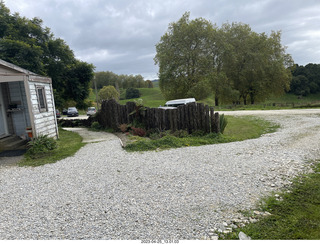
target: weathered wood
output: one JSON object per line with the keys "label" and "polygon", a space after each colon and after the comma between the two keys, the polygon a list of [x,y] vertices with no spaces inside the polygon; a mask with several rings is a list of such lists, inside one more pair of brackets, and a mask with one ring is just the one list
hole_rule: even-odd
{"label": "weathered wood", "polygon": [[220,132],[219,123],[219,114],[214,112],[213,108],[206,105],[193,103],[181,106],[176,109],[169,109],[165,110],[157,108],[146,108],[138,113],[140,114],[136,114],[136,106],[134,102],[129,102],[125,105],[120,105],[114,100],[102,101],[101,109],[98,114],[97,121],[103,126],[107,128],[114,128],[116,131],[121,124],[129,124],[136,120],[144,125],[146,130],[153,129],[159,129],[160,131],[169,130],[173,131],[180,130],[186,130],[190,133],[200,129],[206,133],[215,132]]}
{"label": "weathered wood", "polygon": [[214,131],[215,133],[219,133],[220,131],[220,122],[219,113],[216,112],[214,115]]}

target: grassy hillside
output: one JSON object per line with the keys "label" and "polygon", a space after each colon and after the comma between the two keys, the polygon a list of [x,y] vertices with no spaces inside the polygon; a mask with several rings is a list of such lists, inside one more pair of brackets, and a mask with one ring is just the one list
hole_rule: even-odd
{"label": "grassy hillside", "polygon": [[[295,95],[291,94],[285,94],[279,97],[274,97],[262,102],[252,105],[223,105],[215,107],[217,111],[222,110],[226,110],[261,109],[277,109],[284,108],[315,107],[320,107],[320,93],[316,94],[312,94],[306,97],[299,97]],[[159,107],[160,105],[164,105],[166,101],[161,93],[160,89],[157,83],[155,81],[154,88],[139,88],[141,94],[142,94],[140,98],[144,100],[144,105],[148,107]],[[205,105],[214,106],[214,96],[212,95],[207,98],[202,100],[196,102],[207,104]],[[120,104],[124,104],[129,101],[133,101],[137,99],[125,99],[125,90],[123,90],[120,96],[122,100],[119,101]],[[89,100],[93,101],[95,106],[96,97],[94,91],[90,92]]]}
{"label": "grassy hillside", "polygon": [[[165,103],[166,102],[163,96],[162,95],[159,87],[156,87],[152,88],[139,88],[140,94],[141,92],[141,97],[139,98],[143,99],[144,103],[145,106],[150,107],[158,107],[161,105],[163,106]],[[126,102],[131,101],[138,100],[136,99],[126,99],[124,100],[120,100],[119,103],[122,104],[126,104]],[[125,95],[125,91],[124,90],[120,97],[124,97]]]}

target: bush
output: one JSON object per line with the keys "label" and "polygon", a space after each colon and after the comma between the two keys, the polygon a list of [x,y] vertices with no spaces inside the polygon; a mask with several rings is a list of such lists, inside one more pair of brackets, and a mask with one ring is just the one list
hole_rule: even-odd
{"label": "bush", "polygon": [[119,128],[122,133],[123,131],[123,133],[128,131],[128,125],[126,124],[122,124],[118,126],[120,127]]}
{"label": "bush", "polygon": [[141,128],[131,127],[132,131],[132,134],[136,136],[144,137],[146,135],[146,131],[145,130]]}
{"label": "bush", "polygon": [[223,133],[228,123],[227,117],[226,119],[224,116],[224,114],[221,114],[220,117],[220,133]]}
{"label": "bush", "polygon": [[91,125],[91,129],[96,131],[101,130],[102,127],[101,126],[97,121],[93,122]]}
{"label": "bush", "polygon": [[57,144],[55,140],[56,139],[50,138],[46,135],[40,135],[40,136],[29,142],[28,145],[29,148],[27,152],[26,151],[26,156],[30,158],[37,158],[41,157],[50,151],[51,151],[57,148]]}
{"label": "bush", "polygon": [[138,89],[134,88],[130,88],[126,89],[126,99],[138,98],[140,97],[140,93]]}

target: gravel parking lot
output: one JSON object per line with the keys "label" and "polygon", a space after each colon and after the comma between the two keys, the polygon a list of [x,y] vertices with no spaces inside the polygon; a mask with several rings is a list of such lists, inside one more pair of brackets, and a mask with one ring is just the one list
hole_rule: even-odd
{"label": "gravel parking lot", "polygon": [[34,168],[30,167],[20,167],[0,168],[0,239],[153,239],[180,239],[209,239],[213,231],[242,217],[238,210],[254,209],[260,197],[289,184],[291,179],[300,172],[309,170],[307,159],[320,159],[320,109],[306,110],[254,111],[222,112],[226,114],[243,115],[255,115],[281,124],[279,131],[255,139],[231,143],[174,149],[157,152],[127,153],[122,149],[118,138],[110,134],[108,140],[88,144],[73,156],[53,164]]}

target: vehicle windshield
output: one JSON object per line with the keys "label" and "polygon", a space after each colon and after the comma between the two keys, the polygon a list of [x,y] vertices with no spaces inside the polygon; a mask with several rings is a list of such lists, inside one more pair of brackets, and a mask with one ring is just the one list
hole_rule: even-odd
{"label": "vehicle windshield", "polygon": [[95,111],[95,108],[93,106],[92,108],[88,108],[88,111]]}

